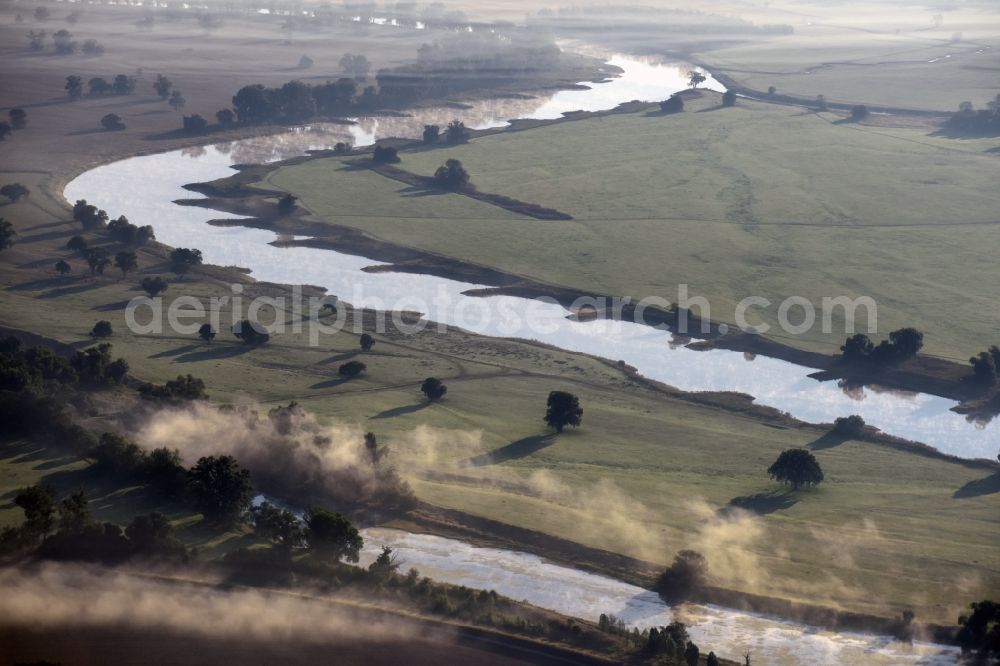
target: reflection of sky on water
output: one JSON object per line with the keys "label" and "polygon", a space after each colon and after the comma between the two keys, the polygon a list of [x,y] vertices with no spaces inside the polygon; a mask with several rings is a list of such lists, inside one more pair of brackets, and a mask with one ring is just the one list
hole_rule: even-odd
{"label": "reflection of sky on water", "polygon": [[[425,275],[361,272],[371,260],[310,248],[276,248],[268,244],[275,236],[262,230],[211,227],[203,222],[219,215],[203,209],[176,206],[171,201],[193,196],[180,185],[211,180],[231,174],[230,164],[264,162],[300,154],[311,148],[327,148],[345,139],[402,134],[418,135],[426,122],[442,123],[463,111],[430,109],[417,112],[410,118],[363,119],[355,126],[326,124],[221,145],[133,158],[88,171],[68,185],[65,192],[68,201],[84,198],[116,216],[123,214],[136,223],[153,225],[160,240],[174,246],[198,247],[210,263],[250,267],[258,280],[321,285],[357,306],[421,311],[427,318],[490,335],[527,338],[628,363],[648,377],[691,391],[738,391],[755,396],[759,402],[811,422],[828,422],[853,413],[889,433],[924,442],[957,456],[993,458],[1000,439],[997,423],[972,425],[950,410],[954,403],[934,396],[838,386],[836,382],[820,383],[808,378],[809,369],[761,356],[749,361],[742,353],[724,351],[696,352],[677,345],[675,337],[668,332],[624,322],[573,322],[561,307],[512,297],[468,298],[461,293],[475,286]],[[640,82],[669,71],[683,70],[612,58],[627,70],[621,94],[634,95]],[[527,101],[546,109],[552,100],[502,100],[469,109],[467,118],[483,120],[504,117],[497,109],[510,102],[523,117]],[[629,100],[602,95],[606,106]]]}
{"label": "reflection of sky on water", "polygon": [[[488,548],[479,548],[463,542],[440,537],[377,528],[363,531],[366,544],[361,563],[366,566],[377,556],[382,545],[388,545],[397,553],[403,571],[413,567],[433,579],[480,589],[493,589],[502,594],[562,613],[596,621],[600,613],[611,613],[640,628],[667,625],[675,616],[655,593],[633,585],[577,570],[548,563],[535,555]],[[958,649],[922,643],[908,645],[884,636],[867,635],[849,632],[835,633],[809,626],[712,606],[687,605],[678,610],[676,617],[687,624],[693,641],[705,652],[712,650],[721,656],[736,660],[749,650],[755,663],[777,666],[812,666],[820,664],[849,664],[853,666],[913,665],[942,666],[956,664]]]}

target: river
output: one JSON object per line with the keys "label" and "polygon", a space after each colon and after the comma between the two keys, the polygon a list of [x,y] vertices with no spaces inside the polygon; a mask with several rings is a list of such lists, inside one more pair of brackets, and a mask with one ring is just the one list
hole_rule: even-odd
{"label": "river", "polygon": [[[512,297],[473,298],[462,293],[480,286],[429,276],[361,271],[374,263],[364,258],[324,250],[274,247],[272,232],[239,227],[215,227],[204,223],[217,215],[202,208],[177,206],[172,201],[193,196],[181,186],[231,175],[231,164],[279,160],[347,140],[359,146],[383,136],[417,136],[424,125],[458,118],[475,128],[504,126],[510,117],[557,117],[565,111],[606,109],[633,99],[656,101],[685,86],[686,68],[617,56],[610,62],[624,70],[622,77],[581,90],[563,91],[546,98],[478,101],[466,109],[423,109],[406,118],[360,118],[355,126],[320,124],[272,136],[127,159],[90,170],[68,184],[64,193],[69,202],[82,199],[139,224],[153,224],[158,239],[172,246],[200,248],[209,264],[247,266],[258,280],[321,285],[355,306],[410,308],[419,303],[427,319],[454,325],[482,334],[532,338],[560,347],[626,361],[646,376],[688,390],[727,390],[752,394],[761,402],[808,421],[826,421],[855,412],[889,433],[923,441],[951,454],[967,457],[993,457],[1000,436],[996,424],[977,428],[950,410],[954,403],[934,396],[867,389],[848,392],[808,378],[809,369],[764,357],[748,360],[743,354],[724,351],[696,352],[676,344],[670,333],[625,322],[568,320],[563,308]],[[459,541],[388,530],[366,530],[367,557],[382,543],[397,549],[405,563],[438,580],[489,589],[567,614],[594,619],[601,613],[613,613],[640,627],[667,623],[671,611],[650,592],[615,580],[544,562],[529,554],[474,547]],[[683,611],[696,643],[732,659],[751,649],[756,663],[785,665],[826,664],[953,664],[958,657],[954,649],[923,644],[908,646],[885,637],[833,632],[719,608],[694,606]]]}

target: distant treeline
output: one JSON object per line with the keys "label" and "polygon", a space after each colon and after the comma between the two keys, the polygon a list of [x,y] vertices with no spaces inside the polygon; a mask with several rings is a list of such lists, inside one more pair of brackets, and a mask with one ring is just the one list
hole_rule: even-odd
{"label": "distant treeline", "polygon": [[242,87],[233,99],[234,112],[242,124],[297,121],[403,106],[420,99],[443,96],[499,83],[534,73],[554,70],[559,65],[560,51],[553,41],[526,33],[504,38],[494,34],[470,33],[451,37],[420,48],[416,65],[383,70],[376,75],[376,85],[364,85],[364,79],[347,77],[317,85],[310,85],[297,80],[291,81],[278,88],[268,88],[260,84]]}
{"label": "distant treeline", "polygon": [[966,134],[989,135],[1000,135],[1000,93],[994,100],[988,103],[986,109],[976,110],[971,102],[962,102],[957,112],[951,116],[947,122],[948,127]]}

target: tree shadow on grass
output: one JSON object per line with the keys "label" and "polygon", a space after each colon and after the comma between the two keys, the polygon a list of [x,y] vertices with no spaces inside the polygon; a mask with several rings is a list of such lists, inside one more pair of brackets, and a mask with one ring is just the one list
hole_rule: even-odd
{"label": "tree shadow on grass", "polygon": [[552,445],[556,440],[555,434],[550,434],[531,436],[513,442],[491,452],[470,458],[460,463],[460,467],[473,467],[486,466],[526,457]]}
{"label": "tree shadow on grass", "polygon": [[712,112],[724,109],[729,108],[722,104],[717,104],[717,105],[703,109],[698,110],[696,113],[701,113]]}
{"label": "tree shadow on grass", "polygon": [[833,448],[849,440],[850,438],[834,431],[829,431],[812,442],[808,444],[808,448],[815,451]]}
{"label": "tree shadow on grass", "polygon": [[[253,346],[241,344],[214,344],[204,348],[197,345],[190,345],[184,349],[180,356],[176,356],[176,361],[182,363],[198,362],[208,360],[217,360],[233,358],[241,356],[253,350]],[[199,351],[190,351],[195,349]]]}
{"label": "tree shadow on grass", "polygon": [[126,300],[101,305],[95,306],[91,310],[102,312],[111,312],[123,310],[127,307],[130,301]]}
{"label": "tree shadow on grass", "polygon": [[369,418],[374,419],[387,419],[410,414],[415,413],[427,407],[431,404],[428,400],[417,404],[403,406],[386,410]]}
{"label": "tree shadow on grass", "polygon": [[433,196],[448,194],[455,191],[429,185],[411,185],[397,191],[400,196],[406,198],[411,198]]}
{"label": "tree shadow on grass", "polygon": [[992,475],[982,479],[971,481],[953,493],[953,498],[960,499],[964,499],[994,494],[1000,492],[1000,473],[995,473]]}
{"label": "tree shadow on grass", "polygon": [[352,378],[344,377],[340,377],[332,379],[326,380],[314,384],[309,387],[311,389],[318,389],[335,388],[352,380]]}
{"label": "tree shadow on grass", "polygon": [[760,493],[753,495],[736,497],[730,500],[727,506],[720,509],[717,513],[722,517],[726,517],[739,510],[744,510],[760,515],[765,515],[790,508],[798,502],[799,498],[789,491],[774,491],[766,493]]}
{"label": "tree shadow on grass", "polygon": [[328,365],[333,363],[344,362],[351,360],[361,353],[358,351],[353,351],[351,352],[344,352],[330,357],[319,362],[319,365]]}
{"label": "tree shadow on grass", "polygon": [[64,296],[77,294],[99,288],[101,285],[97,280],[74,286],[52,289],[39,295],[38,298],[47,299],[58,298]]}

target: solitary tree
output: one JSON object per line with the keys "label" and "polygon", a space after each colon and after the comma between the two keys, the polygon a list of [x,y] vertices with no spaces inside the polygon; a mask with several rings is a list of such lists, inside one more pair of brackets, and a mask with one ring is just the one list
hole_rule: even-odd
{"label": "solitary tree", "polygon": [[355,563],[359,561],[360,550],[363,546],[363,539],[354,525],[342,514],[314,508],[306,515],[306,537],[310,548],[318,554],[332,558],[336,561],[343,559]]}
{"label": "solitary tree", "polygon": [[123,130],[127,127],[121,117],[114,113],[109,113],[102,117],[101,124],[107,131],[118,131]]}
{"label": "solitary tree", "polygon": [[856,105],[851,108],[851,119],[855,121],[860,121],[864,119],[868,116],[870,112],[866,105]]}
{"label": "solitary tree", "polygon": [[425,379],[421,387],[421,390],[428,400],[435,401],[444,397],[448,390],[446,385],[441,380],[434,377],[430,377]]}
{"label": "solitary tree", "polygon": [[818,111],[827,111],[828,107],[827,102],[824,95],[820,94],[816,96],[815,106]]}
{"label": "solitary tree", "polygon": [[696,88],[707,80],[707,77],[703,73],[696,70],[689,71],[689,84],[691,88]]}
{"label": "solitary tree", "polygon": [[216,332],[214,328],[208,323],[204,323],[199,329],[198,334],[201,339],[206,342],[210,344],[216,336]]}
{"label": "solitary tree", "polygon": [[0,195],[7,197],[12,202],[16,202],[21,199],[30,195],[30,190],[19,183],[12,183],[1,186],[0,189]]}
{"label": "solitary tree", "polygon": [[553,391],[548,395],[547,406],[547,411],[544,419],[547,424],[561,433],[566,425],[571,425],[575,427],[581,425],[583,410],[580,406],[578,397],[565,391]]}
{"label": "solitary tree", "polygon": [[736,93],[732,90],[727,90],[723,93],[722,100],[722,105],[725,107],[731,107],[735,106],[736,102]]}
{"label": "solitary tree", "polygon": [[8,249],[13,246],[15,238],[17,234],[12,224],[4,218],[0,218],[0,250]]}
{"label": "solitary tree", "polygon": [[202,255],[201,250],[185,248],[176,248],[170,254],[171,270],[180,277],[186,274],[193,268],[202,264]]}
{"label": "solitary tree", "polygon": [[805,449],[790,449],[781,453],[778,458],[767,470],[770,477],[782,483],[789,484],[796,490],[805,485],[817,485],[823,481],[824,475],[817,460],[811,452]]}
{"label": "solitary tree", "polygon": [[720,663],[715,653],[710,651],[706,659],[706,666],[720,666]]}
{"label": "solitary tree", "polygon": [[112,336],[113,332],[112,326],[110,322],[105,320],[101,320],[96,323],[90,332],[90,336],[94,338],[107,338]]}
{"label": "solitary tree", "polygon": [[253,489],[248,471],[241,468],[233,456],[202,457],[189,472],[189,487],[198,508],[207,519],[227,523],[235,522],[246,512],[251,503]]}
{"label": "solitary tree", "polygon": [[369,333],[365,333],[360,336],[359,342],[361,349],[366,352],[371,350],[375,344],[375,339]]}
{"label": "solitary tree", "polygon": [[55,264],[55,268],[57,272],[61,275],[65,275],[71,272],[71,267],[65,260],[60,260]]}
{"label": "solitary tree", "polygon": [[366,365],[359,361],[350,361],[343,364],[338,368],[338,374],[346,379],[351,379],[360,376],[366,369]]}
{"label": "solitary tree", "polygon": [[136,253],[129,251],[123,251],[116,254],[114,262],[114,265],[121,270],[123,278],[128,272],[134,270],[138,267]]}
{"label": "solitary tree", "polygon": [[152,298],[166,290],[168,286],[168,282],[160,276],[152,276],[150,277],[145,277],[141,282],[142,289]]}

